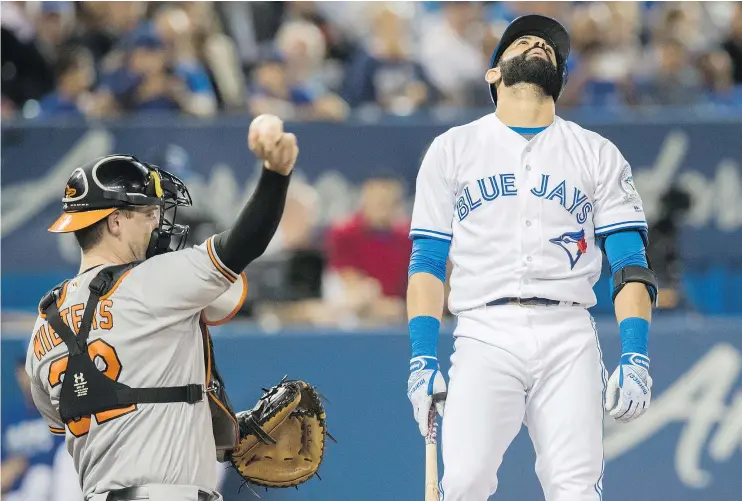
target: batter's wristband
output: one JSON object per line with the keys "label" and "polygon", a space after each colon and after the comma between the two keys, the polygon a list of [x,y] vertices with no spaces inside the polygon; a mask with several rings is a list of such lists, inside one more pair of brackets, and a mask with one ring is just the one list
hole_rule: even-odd
{"label": "batter's wristband", "polygon": [[440,321],[431,316],[418,316],[411,319],[408,324],[411,346],[411,358],[420,357],[420,356],[437,358],[437,344],[439,335]]}
{"label": "batter's wristband", "polygon": [[648,340],[649,322],[643,318],[639,317],[630,317],[623,320],[619,325],[622,348],[622,353],[632,353],[648,356]]}

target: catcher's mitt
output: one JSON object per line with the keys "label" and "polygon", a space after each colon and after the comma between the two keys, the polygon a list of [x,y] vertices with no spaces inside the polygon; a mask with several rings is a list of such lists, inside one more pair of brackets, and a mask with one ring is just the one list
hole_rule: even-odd
{"label": "catcher's mitt", "polygon": [[284,379],[279,384],[267,390],[253,409],[236,414],[240,431],[240,439],[237,447],[232,454],[232,463],[244,479],[251,483],[266,487],[290,487],[299,485],[315,475],[323,459],[326,435],[332,437],[327,433],[325,411],[316,389],[304,381]]}

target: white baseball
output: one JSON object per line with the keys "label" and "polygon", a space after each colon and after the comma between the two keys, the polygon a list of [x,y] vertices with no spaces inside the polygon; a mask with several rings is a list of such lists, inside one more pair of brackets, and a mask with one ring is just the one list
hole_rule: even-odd
{"label": "white baseball", "polygon": [[284,132],[283,127],[283,121],[275,115],[263,114],[258,116],[251,122],[250,129],[250,133],[257,133],[259,140],[264,144],[274,144],[278,142]]}

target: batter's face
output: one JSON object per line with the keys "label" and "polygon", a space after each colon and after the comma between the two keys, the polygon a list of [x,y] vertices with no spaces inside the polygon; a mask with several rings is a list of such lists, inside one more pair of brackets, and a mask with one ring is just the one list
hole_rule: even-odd
{"label": "batter's face", "polygon": [[508,87],[520,83],[533,84],[543,89],[545,95],[551,96],[557,94],[561,84],[558,72],[555,49],[542,38],[528,34],[517,39],[506,49],[501,57],[497,67],[489,70],[486,75],[486,79],[489,83],[497,85],[501,82]]}

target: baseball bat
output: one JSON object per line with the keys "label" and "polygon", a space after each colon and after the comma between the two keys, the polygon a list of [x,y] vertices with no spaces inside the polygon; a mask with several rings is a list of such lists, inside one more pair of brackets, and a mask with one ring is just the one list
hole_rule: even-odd
{"label": "baseball bat", "polygon": [[439,501],[438,477],[437,430],[438,428],[436,420],[437,413],[435,403],[446,399],[446,392],[433,394],[433,399],[428,418],[428,433],[425,439],[425,501]]}

